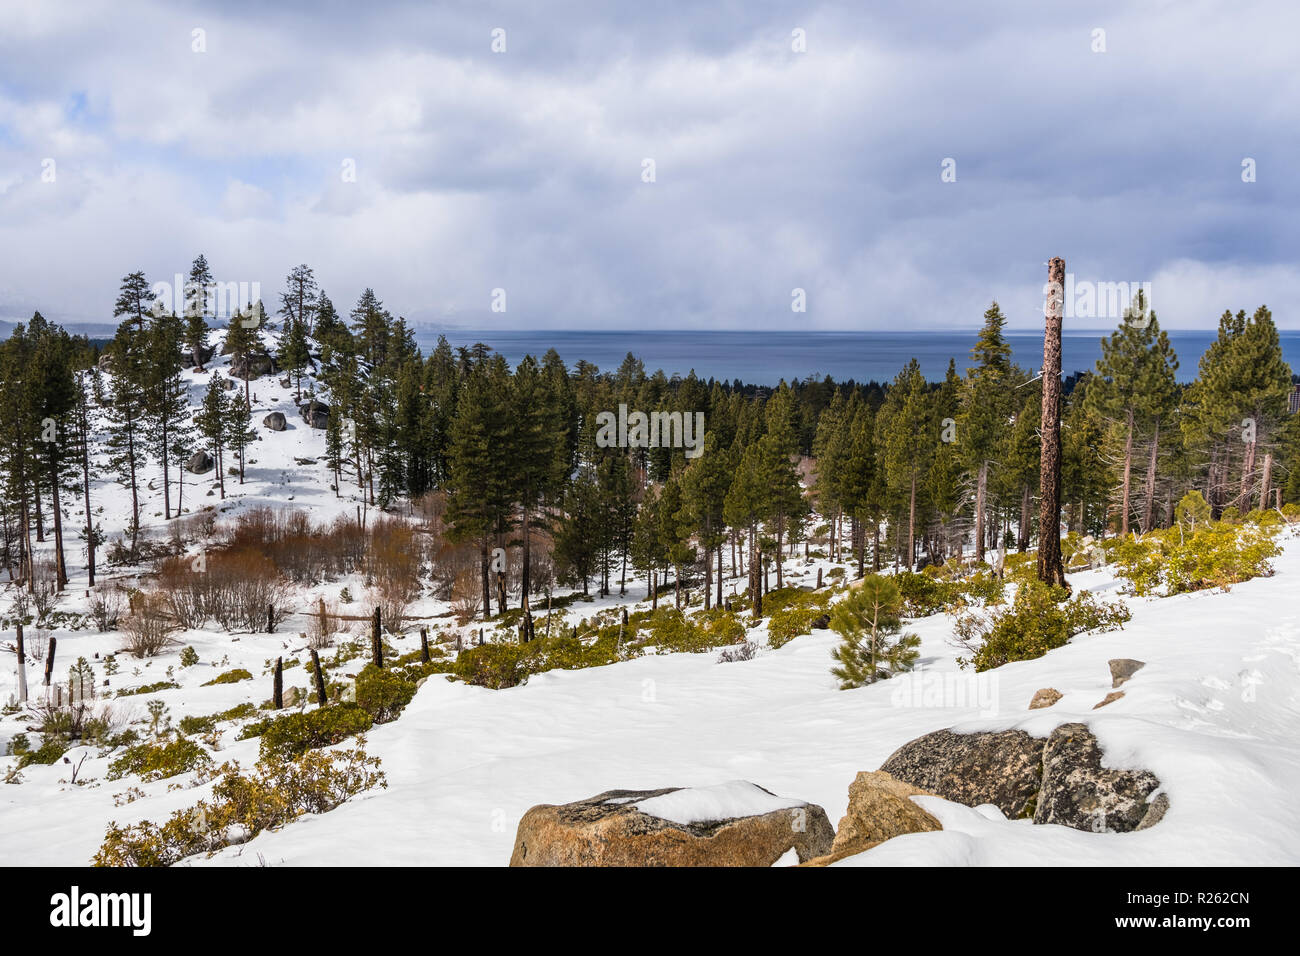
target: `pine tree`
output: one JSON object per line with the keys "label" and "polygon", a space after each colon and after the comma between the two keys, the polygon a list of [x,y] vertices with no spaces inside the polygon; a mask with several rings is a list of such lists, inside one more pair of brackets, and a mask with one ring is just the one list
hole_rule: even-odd
{"label": "pine tree", "polygon": [[[208,330],[205,314],[205,305],[209,291],[215,289],[215,281],[205,256],[200,254],[192,263],[185,291],[185,321],[184,344],[190,351],[195,370],[201,371],[204,364],[203,358]],[[216,294],[213,290],[213,305],[215,318]]]}
{"label": "pine tree", "polygon": [[173,314],[158,314],[150,319],[143,344],[141,372],[145,415],[142,423],[144,435],[152,451],[152,457],[162,464],[165,521],[171,518],[171,462],[178,430],[183,430],[189,407],[188,389],[182,376],[181,350],[182,328],[180,320]]}
{"label": "pine tree", "polygon": [[1101,343],[1102,351],[1088,394],[1089,408],[1108,423],[1118,436],[1120,489],[1120,536],[1128,536],[1132,511],[1131,477],[1135,450],[1140,432],[1149,427],[1158,428],[1158,422],[1167,413],[1175,394],[1177,361],[1173,356],[1166,336],[1160,333],[1154,314],[1149,314],[1144,292],[1139,291],[1132,305],[1126,310],[1119,329]]}
{"label": "pine tree", "polygon": [[302,321],[296,318],[287,319],[285,334],[281,338],[278,354],[278,360],[281,368],[294,376],[295,386],[295,402],[302,403],[302,375],[305,370],[311,368],[312,361],[306,326]]}
{"label": "pine tree", "polygon": [[106,349],[111,358],[112,376],[107,414],[109,433],[107,441],[108,465],[118,483],[131,490],[131,519],[129,525],[132,554],[136,550],[139,531],[140,508],[139,495],[139,473],[147,461],[147,437],[145,432],[148,368],[145,357],[147,346],[146,330],[133,317],[119,325],[116,336]]}
{"label": "pine tree", "polygon": [[510,446],[504,439],[510,431],[509,373],[500,357],[493,361],[483,360],[470,367],[451,427],[450,441],[447,516],[452,541],[474,541],[479,545],[484,619],[491,618],[489,573],[491,543],[503,530],[512,508]]}
{"label": "pine tree", "polygon": [[877,438],[880,444],[886,480],[894,498],[902,502],[906,510],[907,542],[906,558],[908,569],[915,568],[918,495],[939,439],[938,423],[934,422],[926,385],[917,360],[913,358],[894,381],[878,420]]}
{"label": "pine tree", "polygon": [[705,556],[705,608],[710,607],[715,553],[716,559],[718,603],[722,602],[722,545],[726,539],[725,502],[735,470],[729,450],[720,448],[716,432],[710,431],[705,434],[700,456],[686,468],[682,478],[683,493],[695,522],[696,535]]}
{"label": "pine tree", "polygon": [[983,562],[987,538],[986,523],[989,507],[989,475],[1004,438],[1016,398],[1012,391],[1023,375],[1011,362],[1012,351],[1003,334],[1006,319],[996,301],[984,314],[984,324],[970,355],[976,364],[968,369],[963,389],[961,413],[958,417],[957,430],[959,444],[967,467],[975,477],[974,530],[975,561]]}
{"label": "pine tree", "polygon": [[245,468],[248,446],[253,442],[259,440],[259,435],[252,426],[251,410],[247,398],[243,396],[236,396],[227,408],[228,420],[226,428],[226,445],[238,456],[239,468],[239,481],[242,486],[245,479]]}
{"label": "pine tree", "polygon": [[200,408],[195,414],[194,419],[196,427],[211,449],[220,490],[220,497],[224,500],[224,450],[228,444],[231,414],[231,403],[215,374],[210,380],[209,386]]}
{"label": "pine tree", "polygon": [[660,549],[674,569],[674,586],[675,606],[681,608],[681,579],[683,566],[695,559],[695,550],[690,543],[693,526],[693,516],[688,504],[684,499],[680,483],[675,477],[665,483],[661,492],[657,517]]}
{"label": "pine tree", "polygon": [[897,585],[889,578],[874,574],[868,576],[843,599],[832,606],[830,626],[840,637],[842,642],[831,654],[839,665],[831,670],[843,690],[860,687],[911,669],[919,658],[920,639],[915,634],[902,633],[901,598]]}

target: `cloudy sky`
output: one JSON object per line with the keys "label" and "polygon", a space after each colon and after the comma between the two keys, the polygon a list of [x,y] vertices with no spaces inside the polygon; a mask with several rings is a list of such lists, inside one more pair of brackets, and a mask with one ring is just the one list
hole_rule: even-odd
{"label": "cloudy sky", "polygon": [[[1296,160],[1300,153],[1300,11],[1295,4],[1188,0],[811,3],[364,2],[284,3],[0,0],[0,318],[26,319],[34,308],[61,322],[109,321],[119,278],[136,268],[165,281],[203,251],[220,281],[258,282],[271,303],[291,266],[306,261],[342,310],[367,286],[410,321],[476,327],[969,329],[995,297],[1018,327],[1039,322],[1046,259],[1060,254],[1077,282],[1146,282],[1165,326],[1211,327],[1221,311],[1269,304],[1282,328],[1300,328]],[[506,313],[491,313],[493,289],[505,289]],[[794,288],[806,290],[806,313],[791,312]]]}

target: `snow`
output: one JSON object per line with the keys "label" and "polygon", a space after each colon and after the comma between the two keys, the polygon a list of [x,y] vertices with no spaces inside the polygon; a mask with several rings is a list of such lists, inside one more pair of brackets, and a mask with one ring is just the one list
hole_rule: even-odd
{"label": "snow", "polygon": [[637,802],[633,806],[645,814],[683,825],[717,822],[730,819],[761,815],[784,809],[794,809],[805,805],[803,801],[784,798],[773,794],[745,780],[734,780],[729,782],[712,786],[684,788]]}
{"label": "snow", "polygon": [[[815,803],[836,823],[846,810],[848,786],[859,771],[876,769],[898,746],[929,731],[1019,729],[1044,737],[1061,722],[1085,721],[1098,737],[1110,767],[1146,767],[1159,777],[1172,805],[1161,824],[1136,834],[1090,833],[1005,819],[993,807],[969,808],[934,798],[916,798],[945,829],[892,840],[837,865],[1297,865],[1300,856],[1300,618],[1300,537],[1289,531],[1273,575],[1221,591],[1148,599],[1119,596],[1119,584],[1106,568],[1071,575],[1071,584],[1129,604],[1134,616],[1122,631],[1081,635],[1038,660],[1010,664],[978,677],[957,668],[951,618],[939,614],[910,624],[922,641],[919,672],[856,690],[840,691],[830,671],[834,634],[819,630],[771,650],[761,626],[749,634],[761,649],[752,660],[719,664],[716,653],[651,655],[609,666],[536,675],[523,686],[496,691],[431,677],[399,718],[368,733],[367,752],[381,758],[388,784],[322,815],[307,817],[192,865],[505,865],[519,819],[534,804],[575,802],[609,790],[689,789],[640,802],[642,809],[671,820],[699,820]],[[26,767],[20,784],[0,786],[0,865],[84,865],[97,850],[109,822],[159,821],[211,792],[188,775],[151,783],[105,779],[112,756],[84,746],[68,753],[70,764]],[[180,688],[107,701],[119,720],[144,717],[149,701],[163,701],[173,721],[270,698],[269,661],[303,659],[305,619],[299,612],[275,634],[230,634],[210,629],[180,633],[175,650],[143,662],[121,653],[121,634],[59,628],[56,676],[83,655],[104,680],[103,657],[116,651],[121,668],[109,692],[167,679],[168,667]],[[246,484],[227,478],[227,502],[207,493],[214,476],[185,476],[185,512],[219,504],[224,521],[245,507],[267,504],[308,508],[316,522],[356,512],[355,482],[336,498],[323,460],[323,435],[302,423],[290,390],[267,378],[255,381],[254,425],[264,438],[251,449]],[[129,491],[99,480],[94,505],[111,537],[129,515]],[[345,585],[359,601],[342,611],[364,617],[364,581],[355,576],[299,590],[297,608],[305,612],[319,595],[335,601]],[[1123,687],[1126,696],[1098,711],[1092,707],[1111,691],[1107,660],[1128,656],[1148,662]],[[628,596],[576,602],[562,617],[570,623],[621,603],[643,607],[644,581],[629,581]],[[212,760],[254,764],[258,746],[225,725]],[[85,611],[84,557],[69,534],[70,587],[58,608]],[[412,608],[418,624],[438,624],[443,642],[456,636],[446,603],[426,595]],[[142,513],[145,525],[164,535],[159,469],[149,469]],[[789,559],[785,583],[808,584],[832,563]],[[0,717],[0,754],[14,737],[34,722],[29,716]],[[0,653],[0,702],[16,691],[14,655]],[[1053,708],[1026,710],[1034,691],[1050,685],[1065,695]],[[210,687],[201,684],[232,667],[247,667],[254,680]],[[220,357],[207,373],[191,374],[191,401],[198,404],[211,374],[226,374]],[[270,434],[260,420],[272,410],[284,411],[290,430]],[[67,495],[65,528],[80,524],[80,496]],[[285,671],[285,688],[308,684],[300,665]],[[178,652],[193,645],[202,663],[183,669]],[[41,663],[28,660],[28,685],[39,694]],[[418,633],[393,639],[400,653],[418,648]],[[0,609],[9,614],[14,588],[0,587]],[[17,760],[0,755],[0,779]],[[337,669],[355,675],[364,660]],[[75,786],[68,778],[84,754]]]}

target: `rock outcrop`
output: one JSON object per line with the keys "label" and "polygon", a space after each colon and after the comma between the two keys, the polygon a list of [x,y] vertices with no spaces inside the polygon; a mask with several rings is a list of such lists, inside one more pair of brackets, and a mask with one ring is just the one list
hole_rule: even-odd
{"label": "rock outcrop", "polygon": [[1139,670],[1145,666],[1145,662],[1133,659],[1110,659],[1108,664],[1112,678],[1112,688],[1118,688],[1130,678]]}
{"label": "rock outcrop", "polygon": [[304,421],[312,428],[325,429],[328,425],[330,410],[329,406],[317,400],[313,400],[300,406],[300,413]]}
{"label": "rock outcrop", "polygon": [[1061,699],[1063,695],[1057,689],[1048,687],[1039,689],[1034,695],[1029,705],[1029,709],[1039,709],[1049,707],[1053,705]]}
{"label": "rock outcrop", "polygon": [[1043,771],[1042,786],[1033,819],[1035,823],[1054,823],[1078,829],[1099,832],[1129,832],[1137,829],[1149,812],[1148,797],[1159,788],[1159,780],[1148,771],[1109,769],[1101,766],[1102,751],[1094,735],[1081,723],[1068,723],[1057,727],[1049,737],[1043,752]]}
{"label": "rock outcrop", "polygon": [[837,829],[830,853],[811,861],[806,865],[821,866],[862,852],[884,841],[900,835],[941,830],[939,822],[910,798],[916,795],[932,795],[895,778],[886,771],[860,772],[849,787],[849,806]]}
{"label": "rock outcrop", "polygon": [[1056,824],[1093,832],[1127,832],[1155,825],[1169,808],[1169,796],[1157,792],[1161,783],[1151,772],[1141,769],[1113,769],[1102,766],[1103,751],[1086,724],[1074,722],[1060,725],[1044,740],[1016,730],[993,733],[958,734],[948,730],[927,734],[904,745],[882,764],[881,770],[918,789],[971,807],[992,803],[1011,819],[1030,817],[1035,824]]}
{"label": "rock outcrop", "polygon": [[[785,800],[754,784],[727,784],[749,788],[756,807],[773,807],[763,812],[714,820],[697,819],[687,822],[658,815],[662,806],[688,807],[699,802],[694,795],[703,795],[706,805],[712,788],[693,790],[671,788],[649,791],[612,790],[578,802],[561,805],[541,805],[531,808],[519,823],[510,866],[771,866],[793,849],[800,862],[829,854],[835,834],[823,809],[817,805]],[[673,804],[660,800],[672,796]]]}
{"label": "rock outcrop", "polygon": [[899,780],[940,797],[970,806],[993,804],[1011,819],[1031,814],[1033,800],[1040,787],[1043,741],[1019,730],[992,733],[958,734],[946,729],[919,737],[900,748],[879,767]]}
{"label": "rock outcrop", "polygon": [[284,431],[287,426],[287,421],[283,413],[279,412],[272,412],[265,416],[263,420],[263,425],[268,429],[274,431]]}
{"label": "rock outcrop", "polygon": [[205,451],[200,450],[191,455],[187,461],[185,467],[188,472],[195,474],[203,474],[215,468],[215,460]]}

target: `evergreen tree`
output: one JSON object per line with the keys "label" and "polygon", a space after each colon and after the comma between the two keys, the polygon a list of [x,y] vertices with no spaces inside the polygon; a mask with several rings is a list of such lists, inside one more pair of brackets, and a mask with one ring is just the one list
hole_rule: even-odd
{"label": "evergreen tree", "polygon": [[902,633],[901,598],[897,584],[889,578],[874,574],[868,576],[842,600],[832,606],[830,626],[840,637],[842,642],[831,654],[838,664],[831,672],[839,680],[841,689],[857,688],[911,669],[919,658],[920,639],[915,634]]}
{"label": "evergreen tree", "polygon": [[224,451],[229,443],[232,404],[216,375],[210,378],[209,386],[199,410],[195,413],[194,421],[199,433],[206,441],[211,449],[219,486],[221,499],[225,498],[224,483]]}

